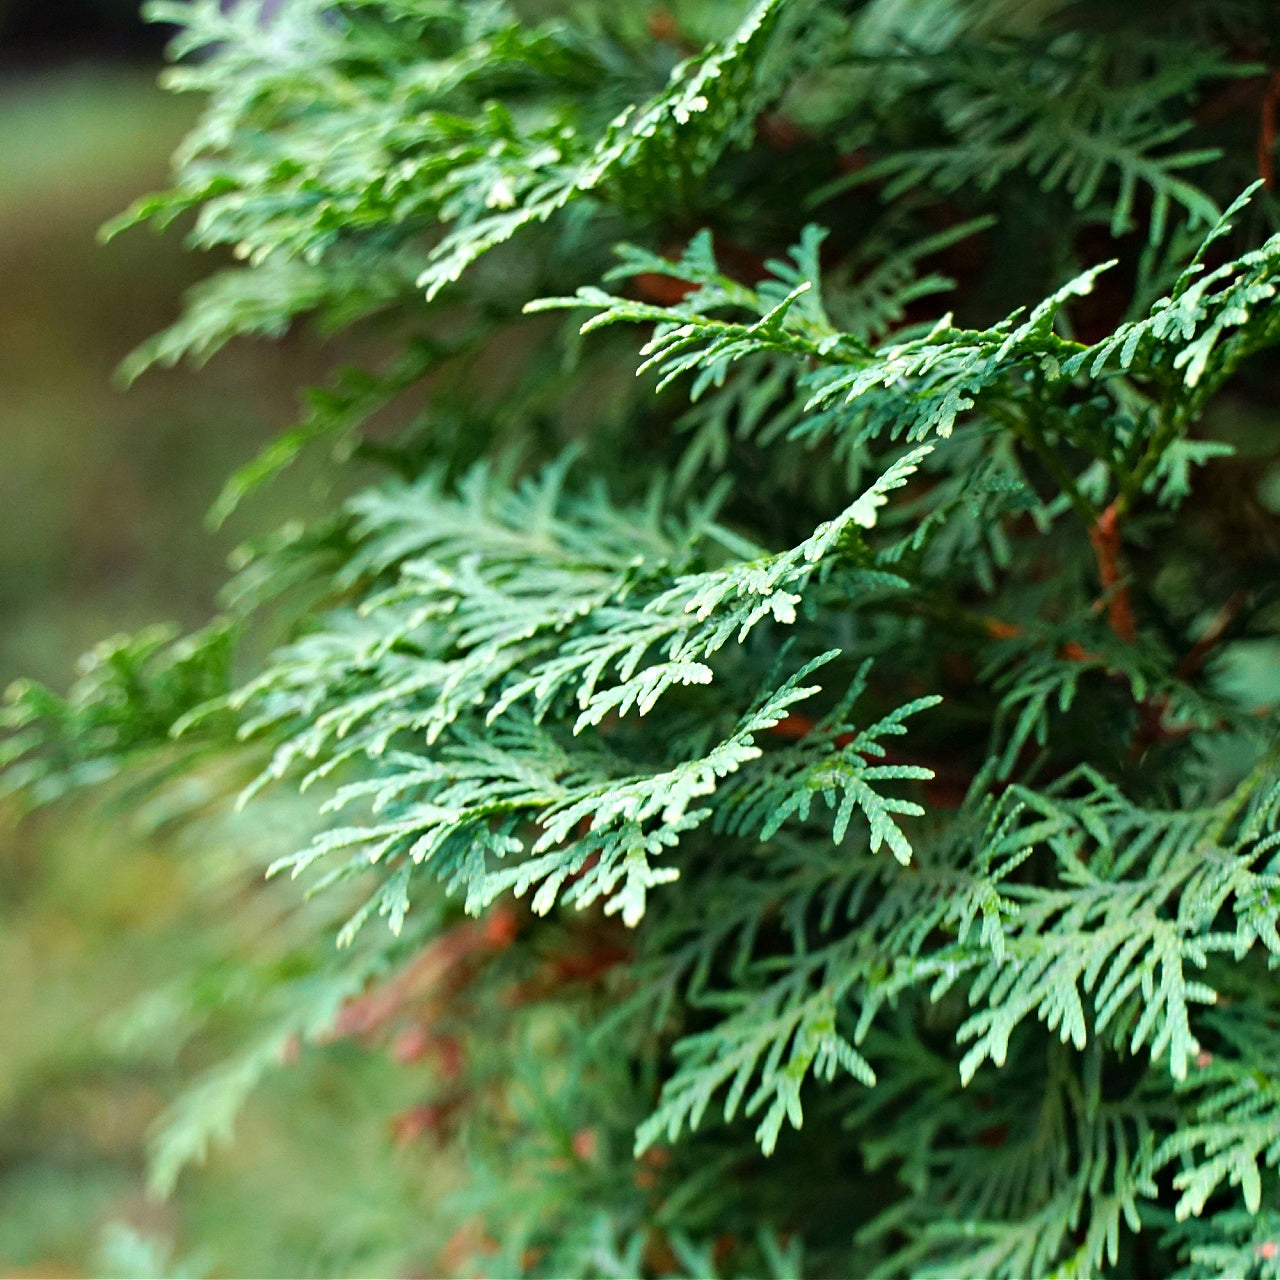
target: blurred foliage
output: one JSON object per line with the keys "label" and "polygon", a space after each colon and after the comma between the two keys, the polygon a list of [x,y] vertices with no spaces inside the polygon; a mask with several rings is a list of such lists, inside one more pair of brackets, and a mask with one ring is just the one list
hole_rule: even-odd
{"label": "blurred foliage", "polygon": [[[261,870],[293,837],[241,820],[175,837],[170,809],[154,804],[140,812],[122,796],[116,806],[24,822],[0,806],[0,1269],[0,1275],[332,1274],[363,1267],[386,1271],[402,1259],[384,1257],[387,1214],[413,1212],[425,1185],[422,1158],[394,1152],[388,1117],[413,1105],[415,1081],[362,1049],[304,1053],[292,1071],[274,1073],[243,1118],[235,1154],[186,1181],[179,1202],[162,1205],[145,1194],[145,1145],[149,1131],[182,1080],[233,1043],[238,993],[224,990],[227,955],[257,966],[276,962],[259,941],[294,893],[263,889]],[[135,236],[102,248],[96,230],[139,190],[163,180],[167,156],[193,118],[189,106],[155,90],[150,72],[82,68],[0,81],[0,425],[7,461],[0,473],[0,686],[20,672],[61,679],[75,657],[108,630],[170,618],[193,625],[206,614],[227,553],[247,522],[214,537],[188,516],[210,503],[226,472],[293,412],[295,381],[310,376],[317,355],[298,344],[241,346],[201,372],[156,373],[125,396],[113,372],[129,349],[170,319],[195,270],[174,241]],[[164,802],[190,815],[210,799],[213,783],[191,778]],[[180,991],[164,984],[179,971],[189,978]]]}
{"label": "blurred foliage", "polygon": [[247,348],[209,370],[201,394],[189,373],[159,374],[127,396],[113,374],[130,349],[174,314],[176,294],[193,278],[193,268],[175,244],[148,236],[101,247],[96,229],[141,186],[162,179],[168,154],[191,119],[186,107],[159,93],[148,74],[79,69],[72,74],[29,76],[0,85],[0,144],[5,180],[0,189],[0,411],[7,461],[0,479],[0,684],[20,673],[57,675],[105,632],[169,617],[188,623],[200,620],[235,533],[213,541],[197,523],[176,518],[208,505],[222,473],[292,411],[289,369],[299,364],[296,349]]}

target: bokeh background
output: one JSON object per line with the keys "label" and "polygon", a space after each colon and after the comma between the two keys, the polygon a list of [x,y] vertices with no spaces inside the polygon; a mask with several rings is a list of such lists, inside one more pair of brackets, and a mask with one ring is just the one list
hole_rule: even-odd
{"label": "bokeh background", "polygon": [[[224,976],[279,962],[261,943],[287,905],[260,881],[276,833],[238,831],[232,818],[178,838],[165,812],[83,805],[31,816],[0,806],[0,1277],[404,1274],[404,1252],[382,1256],[393,1222],[427,1205],[430,1159],[404,1141],[413,1079],[378,1055],[342,1045],[271,1073],[236,1122],[236,1142],[184,1177],[168,1202],[146,1194],[146,1138],[185,1080],[235,1045],[236,1017],[253,999]],[[224,478],[294,416],[298,392],[333,356],[305,338],[236,347],[202,370],[152,371],[126,392],[114,377],[123,356],[176,315],[182,291],[213,265],[185,253],[180,238],[135,231],[103,247],[96,230],[134,198],[164,183],[168,158],[198,106],[156,88],[165,32],[140,23],[134,0],[0,0],[0,687],[22,675],[65,689],[79,654],[107,635],[164,620],[194,626],[211,616],[226,557],[238,540],[279,523],[308,481],[294,476],[214,535],[202,521]]]}

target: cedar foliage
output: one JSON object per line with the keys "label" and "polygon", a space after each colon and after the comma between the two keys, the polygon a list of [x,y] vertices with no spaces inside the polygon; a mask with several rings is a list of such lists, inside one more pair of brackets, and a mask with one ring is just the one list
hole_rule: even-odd
{"label": "cedar foliage", "polygon": [[291,1042],[418,1031],[440,1094],[424,1124],[465,1156],[467,1184],[440,1212],[471,1227],[436,1265],[503,1275],[1280,1276],[1280,749],[1264,669],[1280,655],[1275,409],[1280,243],[1271,193],[1280,33],[1271,0],[1103,5],[1087,0],[703,0],[676,6],[486,0],[287,0],[281,5],[154,2],[150,15],[177,27],[169,83],[206,99],[169,191],[143,200],[119,224],[183,222],[194,245],[235,255],[129,367],[209,357],[232,338],[281,335],[296,323],[376,333],[384,357],[310,393],[301,422],[228,483],[217,518],[305,450],[331,460],[332,499],[240,553],[219,620],[194,637],[159,630],[102,646],[66,696],[23,684],[8,699],[5,785],[37,802],[116,776],[153,788],[218,762],[249,780],[241,802],[266,807],[302,790],[315,827],[277,867],[330,905],[335,929],[274,968],[258,1035],[176,1101],[155,1141],[155,1185],[169,1190]]}

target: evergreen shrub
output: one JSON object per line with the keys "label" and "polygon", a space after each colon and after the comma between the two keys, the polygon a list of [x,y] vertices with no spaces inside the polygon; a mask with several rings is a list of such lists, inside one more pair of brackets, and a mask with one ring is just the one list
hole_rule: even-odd
{"label": "evergreen shrub", "polygon": [[[238,337],[357,330],[379,354],[309,393],[301,421],[228,483],[216,519],[303,452],[325,460],[330,489],[293,523],[239,553],[218,620],[195,636],[157,630],[102,646],[65,697],[29,684],[10,692],[5,781],[35,804],[104,781],[176,794],[183,778],[245,782],[244,804],[307,814],[294,851],[273,867],[317,898],[269,982],[258,1031],[174,1103],[155,1141],[154,1181],[164,1191],[298,1042],[395,1041],[432,1092],[418,1131],[455,1151],[465,1179],[438,1209],[456,1236],[430,1268],[512,1276],[1280,1276],[1280,667],[1280,314],[1274,166],[1280,23],[1274,0],[687,0],[580,0],[195,0],[149,6],[176,29],[169,83],[206,101],[168,192],[142,200],[118,225],[183,223],[193,244],[232,256],[129,368],[207,357]],[[407,1217],[397,1227],[411,1257],[425,1227]]]}

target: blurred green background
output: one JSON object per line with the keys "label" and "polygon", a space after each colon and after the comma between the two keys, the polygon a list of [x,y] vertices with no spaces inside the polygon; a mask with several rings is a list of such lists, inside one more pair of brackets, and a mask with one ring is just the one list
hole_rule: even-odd
{"label": "blurred green background", "polygon": [[[277,962],[259,940],[294,897],[292,886],[263,889],[260,870],[273,851],[272,831],[241,831],[230,818],[178,840],[161,814],[80,806],[30,818],[0,807],[0,1276],[405,1274],[392,1223],[426,1206],[424,1153],[393,1144],[394,1115],[413,1104],[414,1076],[355,1046],[312,1053],[269,1078],[237,1123],[237,1142],[182,1179],[175,1199],[162,1203],[146,1196],[146,1134],[192,1072],[235,1045],[235,1011],[247,998],[224,988],[223,972]],[[176,315],[182,290],[211,267],[183,252],[180,237],[136,232],[102,247],[96,229],[134,198],[164,183],[168,158],[196,108],[154,87],[164,35],[139,23],[132,0],[0,0],[0,688],[19,675],[66,687],[77,655],[107,635],[162,620],[197,626],[211,614],[227,554],[241,536],[274,525],[305,481],[286,482],[232,528],[213,536],[201,520],[225,476],[294,416],[296,389],[319,372],[324,352],[299,340],[236,347],[203,370],[153,371],[126,393],[112,375],[129,350]]]}

